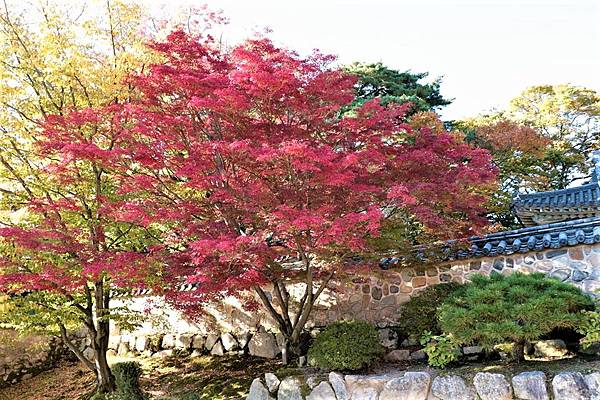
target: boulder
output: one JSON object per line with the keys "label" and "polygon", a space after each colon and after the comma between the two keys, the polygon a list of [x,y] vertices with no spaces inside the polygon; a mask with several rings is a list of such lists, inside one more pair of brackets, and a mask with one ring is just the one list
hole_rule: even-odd
{"label": "boulder", "polygon": [[176,337],[175,342],[175,348],[188,350],[191,348],[193,339],[193,335],[188,333],[184,333],[186,334],[181,334]]}
{"label": "boulder", "polygon": [[419,350],[412,352],[410,355],[411,360],[422,360],[426,359],[426,355],[423,350]]}
{"label": "boulder", "polygon": [[267,332],[262,331],[255,334],[251,339],[248,346],[250,355],[266,358],[275,358],[279,353],[279,349],[276,342],[275,338],[272,334]]}
{"label": "boulder", "polygon": [[251,334],[248,332],[246,332],[235,336],[241,349],[244,349],[247,345],[248,344],[251,337]]}
{"label": "boulder", "polygon": [[473,382],[476,390],[481,400],[511,400],[513,399],[511,386],[503,374],[488,373],[482,372],[475,375]]}
{"label": "boulder", "polygon": [[221,342],[225,351],[230,351],[235,350],[239,348],[238,344],[234,336],[230,333],[225,333],[221,335]]}
{"label": "boulder", "polygon": [[399,350],[394,350],[388,353],[384,357],[386,361],[391,362],[397,362],[410,360],[410,350],[401,350],[397,349]]}
{"label": "boulder", "polygon": [[204,347],[205,342],[205,338],[201,335],[194,335],[193,339],[192,340],[192,349],[198,350],[202,350]]}
{"label": "boulder", "polygon": [[161,348],[166,349],[170,349],[174,348],[175,344],[175,340],[174,335],[169,334],[165,334],[167,335],[163,336],[162,341]]}
{"label": "boulder", "polygon": [[146,350],[148,343],[148,338],[145,336],[137,336],[135,342],[135,350],[141,353],[142,352],[145,350]]}
{"label": "boulder", "polygon": [[390,380],[384,386],[379,398],[379,400],[426,400],[429,389],[431,378],[429,374],[425,372],[406,372],[404,376]]}
{"label": "boulder", "polygon": [[564,341],[559,339],[555,339],[553,340],[541,340],[535,343],[534,348],[534,355],[537,357],[548,358],[552,358],[563,357],[568,354],[568,350]]}
{"label": "boulder", "polygon": [[546,388],[546,377],[544,373],[539,371],[534,371],[530,372],[524,372],[514,376],[512,379],[512,383],[515,397],[518,399],[527,400],[547,400],[549,399]]}
{"label": "boulder", "polygon": [[219,340],[212,348],[210,354],[213,355],[217,356],[221,356],[225,353],[224,348],[221,342]]}
{"label": "boulder", "polygon": [[331,400],[336,398],[333,390],[331,386],[327,381],[323,381],[314,388],[311,392],[306,398],[306,400]]}
{"label": "boulder", "polygon": [[582,374],[578,372],[562,372],[554,377],[552,381],[554,400],[589,400],[591,396],[584,378]]}
{"label": "boulder", "polygon": [[313,389],[320,383],[321,383],[321,379],[319,377],[315,376],[311,376],[306,379],[306,386],[307,384],[308,388]]}
{"label": "boulder", "polygon": [[376,388],[368,387],[359,387],[361,388],[356,388],[351,391],[351,398],[354,400],[379,400],[379,393]]}
{"label": "boulder", "polygon": [[345,378],[346,388],[351,399],[373,399],[377,400],[385,384],[389,381],[403,376],[403,372],[395,372],[393,373],[375,375],[346,375]]}
{"label": "boulder", "polygon": [[584,376],[585,381],[590,393],[590,398],[593,400],[600,400],[600,372],[595,372]]}
{"label": "boulder", "polygon": [[173,350],[171,349],[165,349],[167,350],[162,350],[157,352],[152,355],[153,358],[164,358],[171,357],[173,354]]}
{"label": "boulder", "polygon": [[329,381],[333,389],[338,400],[349,400],[350,398],[346,386],[344,379],[342,375],[336,372],[330,372],[329,377]]}
{"label": "boulder", "polygon": [[219,339],[219,336],[215,334],[209,334],[206,339],[204,345],[206,350],[208,351],[212,350],[213,347]]}
{"label": "boulder", "polygon": [[259,378],[255,378],[250,387],[249,393],[247,399],[248,400],[269,400],[274,399],[270,396],[269,392],[262,383]]}
{"label": "boulder", "polygon": [[301,389],[302,385],[302,381],[297,377],[290,376],[283,379],[280,384],[277,394],[277,400],[303,400],[302,392]]}
{"label": "boulder", "polygon": [[108,348],[111,349],[117,350],[119,345],[121,341],[121,337],[118,335],[111,335],[109,338]]}
{"label": "boulder", "polygon": [[92,362],[96,361],[95,360],[95,354],[94,350],[90,347],[87,347],[83,352],[83,356],[88,360]]}
{"label": "boulder", "polygon": [[130,351],[129,346],[130,345],[126,342],[121,342],[119,345],[118,350],[117,352],[119,356],[125,356]]}
{"label": "boulder", "polygon": [[275,393],[279,387],[280,383],[280,381],[275,374],[271,373],[265,373],[265,381],[268,389],[271,393]]}
{"label": "boulder", "polygon": [[108,351],[107,349],[107,357],[112,358],[113,358],[117,356],[117,352],[113,349],[109,349]]}
{"label": "boulder", "polygon": [[472,388],[468,387],[463,378],[456,376],[439,376],[434,379],[431,389],[432,394],[441,400],[475,400],[476,396],[475,392]]}
{"label": "boulder", "polygon": [[462,351],[464,355],[477,355],[481,353],[482,353],[483,350],[482,347],[478,346],[466,346],[462,348]]}
{"label": "boulder", "polygon": [[388,349],[394,349],[398,347],[398,334],[394,331],[388,328],[383,329],[379,330],[379,335],[380,341],[383,346]]}

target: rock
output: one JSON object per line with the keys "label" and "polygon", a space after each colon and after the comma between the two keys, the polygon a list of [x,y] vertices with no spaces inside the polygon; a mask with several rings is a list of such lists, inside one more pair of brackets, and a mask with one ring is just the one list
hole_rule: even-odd
{"label": "rock", "polygon": [[119,345],[118,350],[117,352],[119,356],[125,356],[130,351],[129,346],[130,345],[126,342],[121,342]]}
{"label": "rock", "polygon": [[107,357],[112,358],[116,357],[117,356],[117,352],[113,349],[109,349],[107,352]]}
{"label": "rock", "polygon": [[511,386],[503,374],[486,373],[477,373],[474,378],[473,382],[476,390],[481,400],[509,400],[513,399]]}
{"label": "rock", "polygon": [[410,355],[411,360],[422,360],[426,359],[426,355],[423,350],[419,350],[412,352]]}
{"label": "rock", "polygon": [[534,354],[536,357],[553,358],[560,357],[564,357],[568,352],[566,345],[564,341],[559,339],[555,339],[553,340],[541,340],[535,343],[534,348]]}
{"label": "rock", "polygon": [[396,378],[402,377],[405,374],[401,372],[395,372],[393,373],[375,375],[346,375],[345,378],[346,386],[351,399],[362,398],[357,396],[365,396],[370,399],[371,393],[370,389],[374,389],[377,396],[387,382]]}
{"label": "rock", "polygon": [[251,337],[251,335],[249,332],[245,332],[245,333],[238,335],[236,335],[236,338],[239,345],[241,349],[244,349],[247,345],[248,344]]}
{"label": "rock", "polygon": [[194,358],[201,357],[202,355],[202,351],[195,348],[189,356],[190,358]]}
{"label": "rock", "polygon": [[271,373],[265,373],[265,381],[268,389],[271,393],[275,393],[279,387],[280,383],[280,381],[275,374]]}
{"label": "rock", "polygon": [[109,338],[108,348],[111,349],[117,350],[119,345],[121,341],[121,337],[118,335],[111,335]]}
{"label": "rock", "polygon": [[279,349],[276,342],[275,337],[270,333],[261,331],[256,333],[251,339],[248,345],[250,355],[266,358],[275,358],[279,353]]}
{"label": "rock", "polygon": [[320,380],[319,378],[315,376],[311,376],[306,379],[306,384],[310,389],[314,389],[320,382]]}
{"label": "rock", "polygon": [[141,353],[141,352],[145,351],[148,344],[148,340],[146,336],[137,336],[135,342],[135,350]]}
{"label": "rock", "polygon": [[277,394],[277,400],[303,400],[301,391],[302,383],[300,379],[296,377],[291,376],[283,379],[280,384]]}
{"label": "rock", "polygon": [[386,328],[387,329],[382,329],[379,331],[379,335],[380,341],[383,346],[388,349],[394,349],[397,347],[398,343],[398,334],[394,331],[390,329]]}
{"label": "rock", "polygon": [[330,372],[329,377],[329,381],[333,389],[338,400],[349,400],[350,398],[346,386],[343,376],[341,374],[334,372]]}
{"label": "rock", "polygon": [[206,339],[204,344],[206,351],[207,349],[209,352],[219,339],[219,336],[215,334],[209,334]]}
{"label": "rock", "polygon": [[161,347],[164,349],[171,349],[174,347],[175,343],[175,339],[173,335],[169,334],[168,334],[164,336],[163,335]]}
{"label": "rock", "polygon": [[238,348],[238,344],[234,336],[230,333],[225,333],[221,335],[221,342],[225,351],[230,351],[235,350]]}
{"label": "rock", "polygon": [[194,335],[192,342],[192,349],[201,350],[204,348],[205,340],[205,339],[203,336],[199,335]]}
{"label": "rock", "polygon": [[171,357],[173,354],[173,350],[171,349],[165,349],[167,350],[162,350],[157,352],[152,355],[153,358],[164,358]]}
{"label": "rock", "polygon": [[403,377],[396,378],[389,381],[385,384],[378,400],[426,400],[431,379],[428,373],[424,372],[406,372]]}
{"label": "rock", "polygon": [[175,348],[184,349],[189,350],[190,349],[192,345],[193,335],[191,334],[181,334],[176,337],[175,344]]}
{"label": "rock", "polygon": [[333,390],[329,383],[325,381],[323,381],[315,387],[312,391],[306,398],[306,400],[331,400],[336,398]]}
{"label": "rock", "polygon": [[535,371],[531,372],[524,372],[517,375],[512,378],[512,383],[515,397],[518,399],[527,400],[547,400],[549,399],[546,388],[546,377],[544,373],[539,371]]}
{"label": "rock", "polygon": [[554,400],[590,400],[590,394],[585,380],[582,374],[577,372],[562,372],[554,377],[552,381]]}
{"label": "rock", "polygon": [[462,348],[462,351],[464,355],[473,355],[482,353],[483,349],[479,346],[466,346]]}
{"label": "rock", "polygon": [[353,390],[352,389],[351,395],[353,400],[378,400],[379,396],[378,390],[374,388],[368,387],[361,387]]}
{"label": "rock", "polygon": [[600,400],[600,372],[594,372],[583,377],[589,390],[591,400]]}
{"label": "rock", "polygon": [[394,362],[405,361],[410,360],[410,350],[393,350],[385,355],[385,360],[390,362]]}
{"label": "rock", "polygon": [[221,342],[219,340],[212,348],[210,354],[213,355],[217,356],[221,356],[225,353],[224,348]]}
{"label": "rock", "polygon": [[441,400],[475,400],[476,396],[474,390],[468,387],[463,378],[456,376],[439,376],[434,379],[431,389],[432,394]]}
{"label": "rock", "polygon": [[94,350],[90,347],[87,347],[83,352],[83,356],[88,360],[94,362],[95,360],[95,354]]}
{"label": "rock", "polygon": [[269,400],[274,399],[270,396],[269,392],[262,383],[258,377],[252,381],[247,399],[248,400]]}

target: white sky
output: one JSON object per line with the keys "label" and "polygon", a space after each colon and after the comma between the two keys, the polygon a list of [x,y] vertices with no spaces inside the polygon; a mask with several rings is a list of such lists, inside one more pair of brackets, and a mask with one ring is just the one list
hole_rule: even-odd
{"label": "white sky", "polygon": [[473,115],[495,107],[503,107],[525,87],[537,84],[569,83],[588,87],[600,91],[600,0],[310,0],[296,1],[274,0],[147,0],[148,4],[169,8],[179,5],[208,4],[211,9],[222,9],[231,22],[223,31],[225,40],[231,44],[267,26],[273,30],[271,37],[279,43],[305,54],[316,48],[324,52],[337,55],[342,63],[357,61],[371,62],[380,61],[389,66],[400,70],[427,71],[434,77],[443,75],[442,94],[456,100],[442,112],[444,119],[456,119]]}

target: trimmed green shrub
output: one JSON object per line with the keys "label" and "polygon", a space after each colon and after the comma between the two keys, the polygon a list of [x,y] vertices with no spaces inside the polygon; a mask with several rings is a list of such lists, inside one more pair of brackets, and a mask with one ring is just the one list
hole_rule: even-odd
{"label": "trimmed green shrub", "polygon": [[472,276],[472,282],[461,286],[440,307],[438,316],[443,333],[452,335],[459,344],[477,344],[488,350],[492,350],[495,345],[507,342],[514,343],[514,357],[518,362],[524,358],[523,349],[528,342],[535,340],[557,328],[578,328],[582,321],[582,310],[590,310],[595,307],[591,298],[576,287],[540,273],[527,275],[516,273],[509,276],[494,274],[488,277],[478,275]]}
{"label": "trimmed green shrub", "polygon": [[369,366],[383,354],[384,350],[380,342],[378,333],[374,326],[365,321],[340,321],[330,325],[317,335],[313,344],[308,353],[309,359],[320,368],[331,370],[357,370]]}
{"label": "trimmed green shrub", "polygon": [[458,344],[454,338],[450,335],[435,335],[430,332],[425,332],[420,340],[421,345],[426,346],[422,349],[428,358],[428,362],[431,366],[443,368],[450,363],[459,359],[461,352]]}
{"label": "trimmed green shrub", "polygon": [[401,316],[398,326],[399,333],[408,337],[419,339],[426,331],[438,336],[442,332],[438,322],[437,313],[438,308],[460,285],[454,282],[442,284],[434,285],[428,287],[417,295],[413,297],[400,308]]}
{"label": "trimmed green shrub", "polygon": [[117,388],[117,390],[115,394],[117,398],[131,400],[145,400],[145,397],[141,389],[139,382],[139,378],[142,374],[142,370],[138,362],[131,361],[129,362],[116,363],[112,368],[112,370]]}

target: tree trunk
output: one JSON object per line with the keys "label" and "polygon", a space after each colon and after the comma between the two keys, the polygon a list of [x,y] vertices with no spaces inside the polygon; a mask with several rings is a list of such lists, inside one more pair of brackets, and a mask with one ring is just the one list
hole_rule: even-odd
{"label": "tree trunk", "polygon": [[92,347],[94,351],[97,380],[97,392],[104,393],[108,393],[113,392],[116,388],[115,381],[107,361],[107,354],[110,330],[109,327],[109,289],[102,280],[95,283],[94,292],[96,310],[94,332],[92,340]]}
{"label": "tree trunk", "polygon": [[525,360],[524,355],[525,342],[521,341],[519,341],[514,343],[512,353],[513,359],[516,363],[520,363]]}

